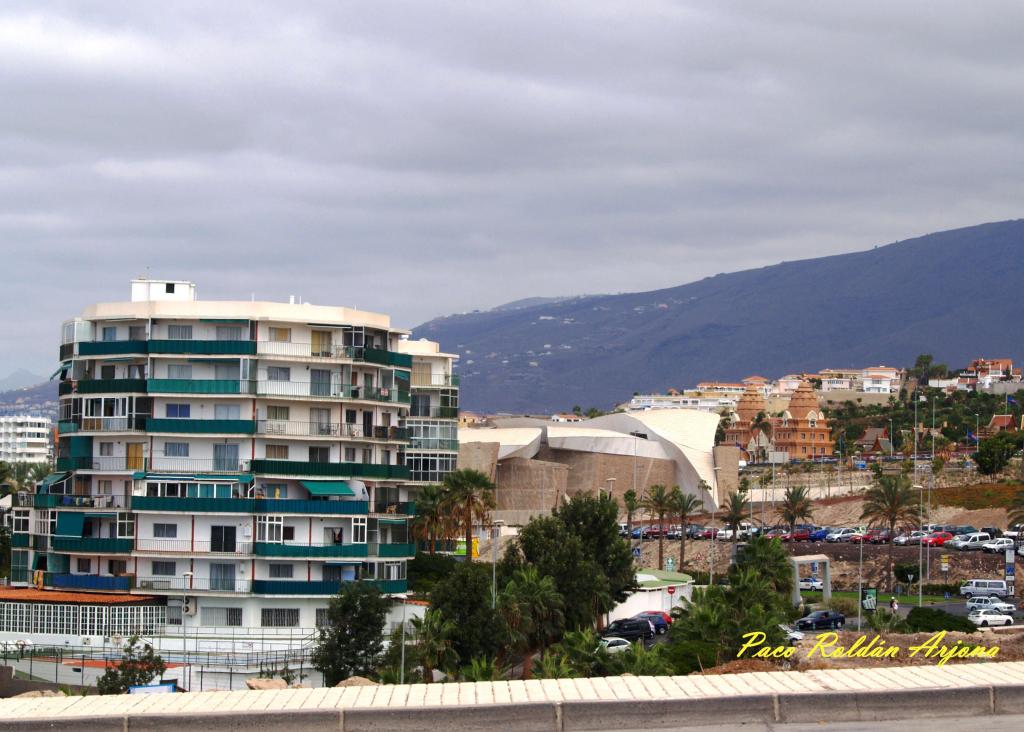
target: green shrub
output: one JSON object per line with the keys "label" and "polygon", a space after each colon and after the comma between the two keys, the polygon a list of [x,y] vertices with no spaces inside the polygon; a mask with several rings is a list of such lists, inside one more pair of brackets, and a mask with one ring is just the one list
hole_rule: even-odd
{"label": "green shrub", "polygon": [[940,596],[947,592],[954,598],[959,596],[959,584],[925,583],[923,587],[923,594],[930,595]]}
{"label": "green shrub", "polygon": [[905,622],[910,632],[921,632],[950,631],[969,633],[974,633],[977,629],[971,621],[964,617],[959,617],[938,609],[923,607],[915,607],[909,613]]}
{"label": "green shrub", "polygon": [[684,640],[665,644],[665,650],[664,655],[675,675],[685,675],[714,667],[718,662],[716,645],[710,642],[695,640]]}
{"label": "green shrub", "polygon": [[407,564],[407,574],[410,591],[422,594],[429,594],[437,582],[453,572],[458,563],[455,559],[450,556],[441,554],[429,554],[420,552]]}
{"label": "green shrub", "polygon": [[829,604],[829,609],[842,613],[848,617],[855,617],[857,613],[858,607],[857,601],[851,598],[832,597]]}

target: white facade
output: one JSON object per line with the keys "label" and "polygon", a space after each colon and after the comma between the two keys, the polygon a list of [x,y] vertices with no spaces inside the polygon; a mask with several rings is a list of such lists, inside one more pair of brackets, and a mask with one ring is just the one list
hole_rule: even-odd
{"label": "white facade", "polygon": [[0,461],[11,463],[18,462],[38,463],[48,461],[50,456],[50,437],[53,424],[49,418],[24,415],[0,417]]}
{"label": "white facade", "polygon": [[713,412],[718,413],[735,408],[737,397],[714,395],[697,395],[686,391],[686,393],[669,395],[661,394],[635,395],[630,401],[627,407],[628,411],[644,411],[662,409],[691,409],[706,412]]}

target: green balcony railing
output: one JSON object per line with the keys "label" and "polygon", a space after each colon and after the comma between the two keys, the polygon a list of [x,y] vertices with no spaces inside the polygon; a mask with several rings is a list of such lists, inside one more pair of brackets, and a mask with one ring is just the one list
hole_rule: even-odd
{"label": "green balcony railing", "polygon": [[368,549],[366,544],[303,545],[256,542],[255,547],[255,556],[266,557],[315,558],[323,557],[330,558],[362,558],[368,556]]}
{"label": "green balcony railing", "polygon": [[10,541],[12,547],[21,548],[28,548],[31,543],[29,534],[15,533],[11,534]]}
{"label": "green balcony railing", "polygon": [[258,514],[281,513],[346,515],[365,515],[369,513],[369,501],[348,501],[293,499],[254,499],[252,511]]}
{"label": "green balcony railing", "polygon": [[131,499],[131,508],[135,511],[167,511],[191,513],[253,513],[253,500],[245,498],[168,497],[134,496]]}
{"label": "green balcony railing", "polygon": [[339,593],[341,581],[307,581],[285,580],[257,580],[252,580],[252,592],[258,594],[291,595],[333,595]]}
{"label": "green balcony railing", "polygon": [[408,582],[405,578],[398,580],[363,580],[363,581],[374,585],[382,592],[386,594],[391,594],[404,593],[408,591]]}
{"label": "green balcony railing", "polygon": [[51,587],[69,589],[112,591],[127,591],[131,589],[131,578],[125,576],[119,577],[109,576],[61,574],[47,572],[44,576],[44,585]]}
{"label": "green balcony railing", "polygon": [[389,503],[384,501],[380,501],[373,506],[373,513],[386,514],[391,514],[401,516],[411,516],[415,515],[415,502],[393,502]]}
{"label": "green balcony railing", "polygon": [[79,430],[79,426],[76,422],[63,421],[58,423],[58,432],[62,434],[66,434],[76,432]]}
{"label": "green balcony railing", "polygon": [[210,419],[171,419],[150,418],[145,425],[148,432],[186,433],[197,434],[254,434],[256,425],[254,420]]}
{"label": "green balcony railing", "polygon": [[79,342],[78,347],[78,355],[83,356],[97,356],[131,354],[146,354],[148,350],[148,342],[143,340],[126,340],[122,341],[109,341]]}
{"label": "green balcony railing", "polygon": [[386,465],[367,463],[339,463],[257,459],[251,462],[251,471],[258,474],[273,475],[296,475],[320,477],[361,477],[381,479],[407,479],[410,473],[409,468],[401,465]]}
{"label": "green balcony railing", "polygon": [[53,551],[60,551],[82,553],[99,553],[130,554],[133,548],[133,540],[120,538],[80,537],[67,537],[53,536],[51,542]]}
{"label": "green balcony railing", "polygon": [[52,495],[46,494],[37,494],[33,496],[33,507],[41,509],[47,509],[54,508],[62,504],[65,496],[56,494]]}
{"label": "green balcony railing", "polygon": [[149,340],[149,353],[174,354],[223,355],[256,355],[256,342],[243,340],[169,340]]}
{"label": "green balcony railing", "polygon": [[146,393],[147,389],[146,379],[83,379],[76,381],[64,381],[59,384],[58,389],[59,397],[74,394],[119,393]]}
{"label": "green balcony railing", "polygon": [[435,438],[411,438],[407,450],[431,450],[458,451],[459,447],[459,440],[454,440]]}
{"label": "green balcony railing", "polygon": [[411,543],[398,543],[394,544],[376,544],[376,556],[386,558],[398,558],[413,557],[415,554],[415,545]]}
{"label": "green balcony railing", "polygon": [[249,380],[229,379],[210,379],[206,380],[188,379],[148,379],[148,393],[168,393],[215,394],[255,394],[255,382]]}
{"label": "green balcony railing", "polygon": [[365,348],[363,352],[363,360],[370,363],[387,366],[393,366],[405,368],[412,368],[412,356],[407,354],[403,354],[380,349]]}

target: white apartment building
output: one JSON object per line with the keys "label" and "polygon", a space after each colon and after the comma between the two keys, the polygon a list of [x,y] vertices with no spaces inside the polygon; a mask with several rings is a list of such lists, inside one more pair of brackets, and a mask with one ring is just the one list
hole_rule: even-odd
{"label": "white apartment building", "polygon": [[626,408],[629,412],[645,411],[661,409],[692,409],[700,411],[720,413],[725,411],[734,409],[737,401],[736,397],[716,395],[699,395],[689,392],[675,394],[649,394],[633,396]]}
{"label": "white apartment building", "polygon": [[898,368],[883,366],[876,366],[863,369],[861,373],[861,390],[865,393],[873,393],[890,394],[899,392],[902,378],[902,371]]}
{"label": "white apartment building", "polygon": [[36,463],[49,461],[50,456],[50,438],[52,427],[51,419],[45,417],[22,415],[0,417],[0,461],[9,463],[22,462]]}
{"label": "white apartment building", "polygon": [[96,304],[62,326],[57,470],[38,486],[35,496],[18,496],[13,521],[12,582],[74,592],[123,594],[155,607],[152,623],[204,628],[311,629],[324,619],[329,598],[346,581],[374,582],[385,594],[406,592],[406,563],[416,552],[410,529],[417,484],[441,481],[457,464],[458,378],[451,373],[455,356],[426,341],[412,341],[384,315],[339,307],[291,303],[201,300],[190,281],[133,280],[131,301]]}

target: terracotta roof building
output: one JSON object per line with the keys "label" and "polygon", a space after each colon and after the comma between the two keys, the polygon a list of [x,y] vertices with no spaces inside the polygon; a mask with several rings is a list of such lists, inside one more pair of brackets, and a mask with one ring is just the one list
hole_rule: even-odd
{"label": "terracotta roof building", "polygon": [[828,423],[819,406],[817,398],[809,382],[804,380],[793,393],[788,406],[782,417],[774,420],[773,438],[776,451],[786,451],[790,460],[797,459],[801,460],[831,456],[833,452],[833,444]]}

